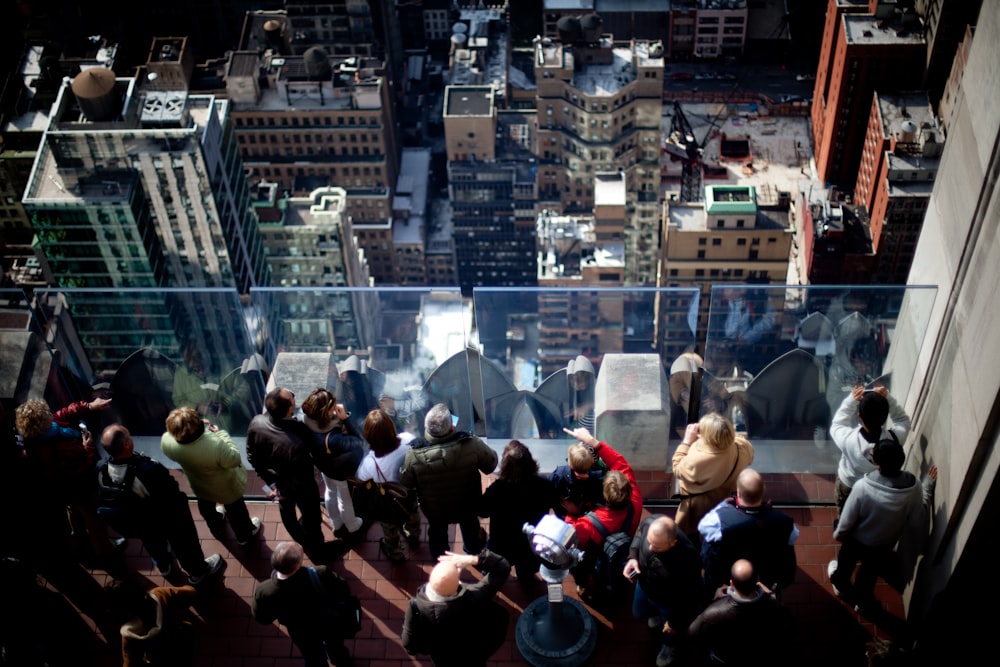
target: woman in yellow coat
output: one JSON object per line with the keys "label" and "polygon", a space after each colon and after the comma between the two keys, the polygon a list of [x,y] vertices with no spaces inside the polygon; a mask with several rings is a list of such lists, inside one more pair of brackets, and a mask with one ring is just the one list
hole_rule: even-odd
{"label": "woman in yellow coat", "polygon": [[737,475],[752,463],[754,455],[753,447],[747,439],[737,434],[733,425],[728,419],[717,413],[711,413],[702,417],[698,423],[688,425],[685,434],[672,459],[673,470],[679,486],[681,500],[675,519],[679,529],[689,536],[696,536],[698,522],[715,505],[735,492]]}

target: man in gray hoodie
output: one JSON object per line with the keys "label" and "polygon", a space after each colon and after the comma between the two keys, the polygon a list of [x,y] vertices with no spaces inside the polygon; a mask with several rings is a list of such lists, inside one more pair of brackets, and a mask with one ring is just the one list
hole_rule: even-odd
{"label": "man in gray hoodie", "polygon": [[[914,568],[918,549],[913,549],[910,557],[898,558],[894,548],[897,542],[920,546],[926,536],[929,523],[929,510],[937,477],[937,467],[932,465],[921,484],[912,473],[902,470],[905,459],[903,448],[896,438],[881,439],[874,448],[873,457],[878,469],[865,475],[853,486],[833,536],[842,543],[837,561],[832,562],[828,571],[835,593],[862,609],[876,604],[873,593],[877,578],[881,575],[891,584],[901,589],[903,577]],[[859,560],[861,564],[853,584],[850,578]]]}

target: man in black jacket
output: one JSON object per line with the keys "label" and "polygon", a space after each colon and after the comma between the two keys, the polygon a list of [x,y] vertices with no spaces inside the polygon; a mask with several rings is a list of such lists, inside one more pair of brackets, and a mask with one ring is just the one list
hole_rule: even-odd
{"label": "man in black jacket", "polygon": [[[439,562],[432,570],[428,583],[420,587],[407,608],[401,638],[404,649],[411,654],[429,654],[435,667],[477,667],[485,665],[487,660],[505,640],[509,617],[507,612],[495,602],[494,597],[510,575],[510,565],[503,557],[485,549],[478,555],[460,555],[449,552],[439,558]],[[469,584],[460,582],[460,571],[473,565],[485,574],[477,583]]]}
{"label": "man in black jacket", "polygon": [[790,516],[771,507],[770,502],[765,500],[766,488],[761,474],[750,468],[745,468],[738,477],[735,497],[724,500],[701,519],[698,529],[702,537],[702,559],[705,570],[705,579],[710,592],[729,582],[731,565],[738,559],[747,559],[752,563],[760,579],[773,590],[792,584],[796,569],[795,542],[800,532]]}
{"label": "man in black jacket", "polygon": [[663,515],[653,515],[644,520],[632,541],[627,562],[623,571],[624,576],[636,583],[633,601],[633,616],[638,619],[647,618],[650,629],[659,629],[662,634],[662,645],[656,660],[657,667],[666,667],[674,662],[677,636],[683,634],[691,620],[696,616],[702,594],[701,577],[701,564],[697,551],[687,536],[678,531],[674,520]]}
{"label": "man in black jacket", "polygon": [[267,624],[276,620],[287,628],[289,636],[299,649],[307,667],[328,667],[328,659],[338,667],[346,667],[354,662],[344,644],[345,633],[341,624],[328,613],[332,600],[349,598],[350,594],[348,584],[336,573],[324,566],[302,566],[304,552],[301,546],[293,542],[282,542],[276,546],[271,558],[273,570],[272,577],[256,586],[251,610],[256,621]]}
{"label": "man in black jacket", "polygon": [[186,495],[181,491],[177,482],[163,465],[143,455],[134,453],[134,443],[128,430],[120,424],[113,424],[104,430],[101,437],[102,445],[111,458],[100,466],[98,473],[98,513],[117,531],[123,535],[139,537],[163,576],[171,577],[174,555],[188,573],[190,585],[198,585],[222,571],[226,563],[218,553],[205,559]]}
{"label": "man in black jacket", "polygon": [[289,389],[277,388],[268,393],[265,399],[265,414],[254,417],[247,430],[246,446],[248,460],[260,477],[273,488],[278,500],[281,519],[290,536],[308,551],[321,548],[324,543],[320,497],[315,475],[315,467],[308,447],[313,437],[307,426],[293,418],[295,410],[295,396]]}

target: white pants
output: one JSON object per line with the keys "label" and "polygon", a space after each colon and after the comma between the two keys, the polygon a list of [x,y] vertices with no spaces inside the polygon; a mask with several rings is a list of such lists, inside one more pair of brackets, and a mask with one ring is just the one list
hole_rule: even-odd
{"label": "white pants", "polygon": [[363,520],[355,515],[352,499],[349,492],[348,482],[335,480],[323,475],[326,488],[325,493],[325,505],[333,530],[337,530],[346,525],[349,532],[354,533],[362,526]]}

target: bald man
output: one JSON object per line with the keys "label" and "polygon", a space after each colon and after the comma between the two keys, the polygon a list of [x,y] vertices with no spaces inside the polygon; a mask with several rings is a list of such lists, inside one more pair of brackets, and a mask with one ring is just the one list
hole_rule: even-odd
{"label": "bald man", "polygon": [[706,584],[711,591],[729,582],[731,568],[734,562],[742,558],[751,561],[761,580],[774,591],[793,583],[797,565],[794,544],[800,532],[790,516],[772,507],[766,497],[766,486],[760,473],[747,467],[738,475],[736,495],[719,503],[697,525],[702,538],[701,556],[705,571]]}
{"label": "bald man", "polygon": [[[504,641],[509,620],[508,612],[494,601],[494,596],[510,575],[510,565],[503,557],[485,549],[478,555],[468,555],[446,552],[432,570],[427,583],[420,587],[407,608],[401,637],[403,646],[409,654],[429,654],[435,667],[481,667]],[[475,583],[461,582],[461,572],[470,567],[476,567],[485,575]]]}
{"label": "bald man", "polygon": [[731,566],[729,586],[720,590],[716,598],[690,625],[688,633],[699,659],[707,658],[712,664],[719,663],[730,665],[765,665],[777,667],[796,664],[798,652],[794,620],[791,614],[758,579],[753,566],[748,560],[740,559]]}
{"label": "bald man", "polygon": [[701,564],[697,551],[688,537],[678,530],[673,519],[657,513],[644,520],[631,543],[628,560],[623,571],[625,577],[635,582],[632,611],[635,618],[646,619],[650,628],[661,630],[661,648],[656,659],[657,667],[666,667],[674,662],[677,640],[697,613],[702,597]]}

